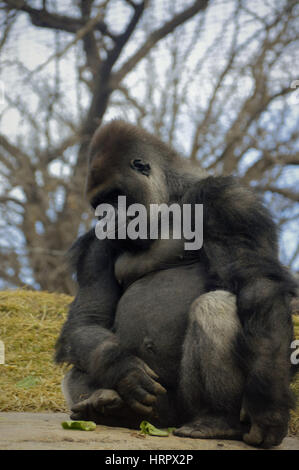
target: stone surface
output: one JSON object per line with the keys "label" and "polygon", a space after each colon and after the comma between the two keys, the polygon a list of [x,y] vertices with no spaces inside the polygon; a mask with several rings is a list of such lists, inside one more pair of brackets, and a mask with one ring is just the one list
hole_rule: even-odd
{"label": "stone surface", "polygon": [[[61,422],[69,419],[68,415],[63,413],[33,413],[1,412],[0,417],[0,450],[11,449],[19,450],[32,449],[40,450],[44,449],[71,450],[76,449],[85,450],[228,450],[250,450],[254,449],[242,442],[222,440],[197,439],[181,438],[171,435],[167,437],[141,436],[138,431],[122,428],[114,428],[98,425],[95,431],[86,431],[64,430],[61,426]],[[277,449],[290,450],[299,450],[299,439],[294,437],[287,437]]]}

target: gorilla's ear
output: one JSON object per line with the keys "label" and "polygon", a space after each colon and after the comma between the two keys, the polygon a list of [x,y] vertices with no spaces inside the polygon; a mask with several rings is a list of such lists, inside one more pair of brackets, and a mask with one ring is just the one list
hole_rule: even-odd
{"label": "gorilla's ear", "polygon": [[149,176],[151,168],[149,163],[144,162],[142,159],[135,159],[130,162],[130,167],[136,171],[137,171],[146,176]]}

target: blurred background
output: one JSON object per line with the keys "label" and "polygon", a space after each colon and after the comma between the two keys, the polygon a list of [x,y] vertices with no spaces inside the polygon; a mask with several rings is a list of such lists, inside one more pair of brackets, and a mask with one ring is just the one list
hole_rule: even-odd
{"label": "blurred background", "polygon": [[175,147],[186,157],[203,166],[212,174],[235,174],[246,185],[252,186],[264,199],[280,227],[280,255],[282,262],[295,272],[299,271],[298,218],[299,214],[299,3],[294,0],[112,0],[7,0],[0,3],[0,289],[13,288],[27,285],[35,289],[73,294],[74,287],[65,263],[65,253],[77,236],[90,227],[94,216],[84,196],[88,143],[95,129],[101,122],[120,117],[144,127]]}

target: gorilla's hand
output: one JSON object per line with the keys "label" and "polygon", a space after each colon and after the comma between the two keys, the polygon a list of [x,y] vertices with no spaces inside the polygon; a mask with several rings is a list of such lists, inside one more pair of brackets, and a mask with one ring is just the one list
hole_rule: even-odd
{"label": "gorilla's hand", "polygon": [[95,382],[98,382],[99,388],[111,389],[117,391],[123,401],[139,414],[150,414],[153,410],[153,406],[157,399],[157,395],[167,392],[157,381],[158,377],[154,371],[143,361],[137,357],[124,350],[119,343],[116,335],[110,335],[106,340],[102,341],[99,345],[93,352],[89,365],[89,369]]}
{"label": "gorilla's hand", "polygon": [[138,255],[135,255],[129,252],[123,252],[117,259],[115,263],[115,276],[119,284],[125,285],[133,280],[138,279],[139,275],[139,271],[141,268],[140,260]]}
{"label": "gorilla's hand", "polygon": [[255,446],[259,446],[266,448],[279,445],[288,432],[289,412],[287,408],[283,409],[269,409],[262,412],[250,409],[245,399],[242,406],[240,418],[242,422],[249,420],[251,425],[249,432],[243,435],[243,440],[248,444]]}
{"label": "gorilla's hand", "polygon": [[141,359],[131,356],[132,357],[125,358],[120,366],[121,373],[116,384],[116,390],[122,398],[134,411],[143,415],[147,415],[151,414],[158,395],[166,393],[166,390],[157,381],[158,377],[153,370],[146,365]]}

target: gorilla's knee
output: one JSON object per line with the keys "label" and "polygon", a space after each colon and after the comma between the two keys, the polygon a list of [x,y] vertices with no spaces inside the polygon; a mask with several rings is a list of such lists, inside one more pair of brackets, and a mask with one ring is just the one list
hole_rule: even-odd
{"label": "gorilla's knee", "polygon": [[69,383],[71,379],[71,371],[68,371],[63,378],[61,384],[61,388],[62,392],[67,404],[68,408],[70,409],[74,403],[70,390],[70,385]]}
{"label": "gorilla's knee", "polygon": [[73,408],[73,405],[87,398],[92,394],[95,389],[92,389],[88,383],[88,376],[84,373],[75,368],[73,368],[67,372],[64,377],[61,384],[62,392],[64,396],[69,409]]}
{"label": "gorilla's knee", "polygon": [[228,292],[219,290],[204,294],[194,301],[190,310],[189,324],[184,342],[181,375],[181,389],[188,402],[193,403],[197,401],[213,409],[236,410],[241,402],[241,398],[244,385],[244,378],[238,363],[236,351],[236,343],[241,331],[241,325],[237,315],[236,300],[234,295]]}
{"label": "gorilla's knee", "polygon": [[202,333],[219,351],[226,352],[231,352],[232,345],[241,328],[240,321],[237,314],[236,297],[231,293],[226,291],[218,290],[201,295],[193,303],[190,312],[190,322],[196,322]]}

